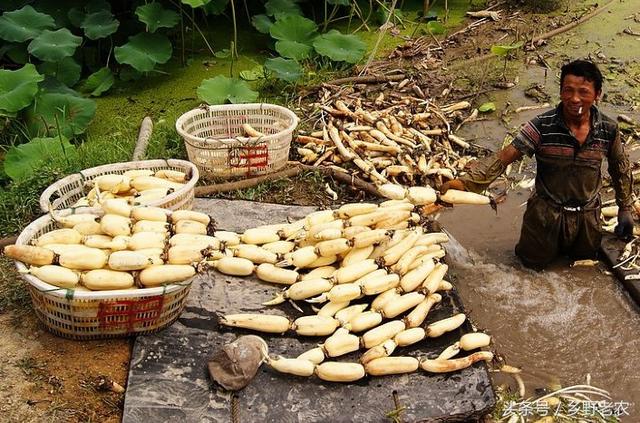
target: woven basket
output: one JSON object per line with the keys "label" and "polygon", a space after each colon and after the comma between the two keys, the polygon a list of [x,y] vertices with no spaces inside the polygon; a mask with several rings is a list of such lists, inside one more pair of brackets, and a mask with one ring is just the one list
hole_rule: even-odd
{"label": "woven basket", "polygon": [[[176,284],[171,284],[161,287],[127,290],[95,291],[83,291],[56,287],[28,274],[21,273],[21,277],[27,282],[33,305],[37,316],[50,332],[62,337],[80,340],[121,337],[154,333],[167,327],[177,319],[185,306],[192,279]],[[24,229],[17,239],[16,244],[29,244],[43,234],[57,228],[49,215],[45,215],[36,220]],[[16,266],[19,272],[27,270],[26,265],[16,260]],[[63,216],[68,214],[68,209],[60,212]],[[82,213],[90,210],[76,211]]]}
{"label": "woven basket", "polygon": [[170,159],[166,160],[161,159],[156,160],[135,161],[109,164],[87,169],[75,174],[70,175],[56,182],[43,191],[40,197],[40,206],[42,211],[49,212],[50,206],[55,210],[70,208],[73,204],[85,195],[87,187],[86,182],[105,174],[121,174],[128,170],[145,169],[156,171],[161,170],[175,170],[185,172],[190,178],[183,187],[161,199],[144,205],[149,206],[154,206],[172,210],[191,209],[194,201],[194,190],[199,178],[199,172],[196,166],[185,160]]}
{"label": "woven basket", "polygon": [[[286,165],[293,132],[298,123],[298,118],[290,109],[276,105],[263,103],[249,104],[207,106],[191,110],[176,120],[176,130],[184,139],[189,160],[196,165],[204,177],[220,177],[225,178],[266,174],[276,171]],[[242,124],[248,124],[266,136],[255,138],[246,137],[242,128]]]}

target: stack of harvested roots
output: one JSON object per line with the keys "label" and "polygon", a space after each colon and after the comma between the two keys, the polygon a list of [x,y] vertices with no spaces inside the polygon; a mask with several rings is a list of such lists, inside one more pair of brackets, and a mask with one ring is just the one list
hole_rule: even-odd
{"label": "stack of harvested roots", "polygon": [[87,195],[79,199],[72,207],[97,206],[101,202],[109,199],[120,198],[127,200],[130,205],[142,205],[162,199],[168,195],[184,187],[189,178],[184,172],[166,169],[156,171],[148,169],[133,169],[126,171],[122,174],[112,173],[102,175],[85,183],[91,188]]}
{"label": "stack of harvested roots", "polygon": [[[490,337],[481,333],[467,334],[435,359],[391,355],[397,348],[414,344],[459,328],[466,320],[465,314],[460,313],[424,326],[428,313],[453,286],[444,279],[449,266],[439,261],[446,255],[441,245],[449,239],[443,232],[425,232],[422,226],[406,223],[419,220],[409,200],[389,200],[378,205],[365,203],[347,204],[337,209],[314,212],[296,222],[264,226],[248,229],[233,242],[221,246],[227,256],[211,262],[220,273],[237,276],[256,275],[261,281],[288,286],[265,305],[276,305],[288,300],[323,304],[314,315],[303,316],[292,321],[286,317],[274,314],[237,314],[222,316],[220,324],[271,333],[293,332],[303,336],[329,336],[322,345],[304,353],[296,358],[266,357],[268,364],[277,371],[303,376],[315,374],[323,380],[339,382],[352,382],[365,376],[407,373],[421,368],[429,372],[447,372],[462,369],[482,360],[492,360],[493,354],[487,351],[477,351],[462,358],[452,358],[461,350],[467,351],[488,346]],[[323,361],[327,358],[334,358],[366,348],[359,362]]]}
{"label": "stack of harvested roots", "polygon": [[208,215],[194,211],[182,210],[171,212],[161,208],[141,206],[131,207],[124,198],[106,200],[101,204],[104,214],[78,213],[65,215],[52,213],[52,218],[60,228],[42,234],[33,240],[31,245],[9,245],[3,250],[7,256],[31,266],[26,272],[53,286],[77,290],[104,291],[143,288],[148,288],[186,281],[195,276],[197,268],[191,264],[203,258],[198,250],[194,251],[194,242],[201,237],[206,237],[212,222]]}
{"label": "stack of harvested roots", "polygon": [[[373,101],[357,95],[352,101],[339,100],[322,102],[314,106],[321,112],[318,130],[297,137],[297,142],[304,145],[296,149],[301,161],[315,166],[326,165],[337,166],[346,171],[351,171],[375,184],[394,183],[404,185],[429,185],[436,188],[448,180],[455,178],[470,160],[477,157],[477,148],[453,133],[464,123],[476,119],[479,112],[475,109],[465,117],[462,112],[471,108],[470,102],[463,101],[439,108],[434,102],[407,94],[390,102],[385,101],[385,94],[381,93]],[[395,87],[401,87],[402,82]]]}

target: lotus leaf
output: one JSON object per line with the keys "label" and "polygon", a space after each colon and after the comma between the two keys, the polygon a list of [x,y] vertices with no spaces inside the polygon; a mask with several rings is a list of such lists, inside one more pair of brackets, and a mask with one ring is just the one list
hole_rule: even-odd
{"label": "lotus leaf", "polygon": [[11,147],[5,156],[4,165],[4,172],[14,181],[19,181],[28,177],[38,170],[44,161],[49,162],[57,159],[68,158],[77,155],[76,148],[64,137],[60,138],[56,137],[54,138],[33,138],[28,143]]}
{"label": "lotus leaf", "polygon": [[311,54],[313,41],[317,36],[317,25],[312,21],[299,15],[287,15],[277,19],[270,29],[270,33],[273,38],[277,40],[275,47],[276,51],[284,57],[298,60],[308,58]]}
{"label": "lotus leaf", "polygon": [[55,31],[45,30],[38,36],[32,40],[28,46],[28,50],[30,54],[44,61],[48,61],[57,62],[66,57],[72,56],[77,48],[82,43],[82,37],[74,36],[66,27]]}
{"label": "lotus leaf", "polygon": [[61,82],[53,76],[45,75],[44,81],[39,83],[39,93],[45,93],[43,92],[52,93],[67,94],[75,97],[79,97],[79,93],[68,86]]}
{"label": "lotus leaf", "polygon": [[282,17],[286,15],[301,15],[302,11],[299,6],[297,0],[270,0],[265,3],[265,10],[267,15],[273,17],[278,18]]}
{"label": "lotus leaf", "polygon": [[514,50],[518,49],[523,46],[523,42],[519,40],[519,42],[509,45],[494,45],[491,47],[491,51],[494,55],[499,56],[505,56],[507,55]]}
{"label": "lotus leaf", "polygon": [[0,115],[5,115],[12,116],[19,111],[31,104],[38,90],[38,83],[42,81],[44,77],[38,73],[33,64],[26,64],[20,69],[13,71],[0,69]]}
{"label": "lotus leaf", "polygon": [[195,9],[196,8],[207,5],[211,0],[181,0],[183,4],[189,5],[190,6]]}
{"label": "lotus leaf", "polygon": [[488,103],[484,103],[478,107],[478,111],[482,113],[492,112],[496,110],[496,105],[492,102],[486,102]]}
{"label": "lotus leaf", "polygon": [[86,16],[86,14],[79,8],[72,8],[68,11],[67,15],[71,24],[78,28],[80,28]]}
{"label": "lotus leaf", "polygon": [[119,47],[115,47],[114,54],[117,61],[122,64],[127,64],[141,72],[149,72],[158,64],[166,63],[171,57],[172,53],[172,47],[171,43],[167,37],[161,34],[155,33],[141,33],[134,36],[130,37],[128,43]]}
{"label": "lotus leaf", "polygon": [[277,41],[275,45],[275,50],[282,56],[288,58],[299,60],[305,59],[310,57],[313,50],[313,47],[309,45],[294,41]]}
{"label": "lotus leaf", "polygon": [[266,59],[264,67],[274,73],[277,78],[289,82],[295,82],[302,76],[303,72],[302,68],[296,61],[279,57],[280,58]]}
{"label": "lotus leaf", "polygon": [[95,115],[96,107],[96,103],[92,100],[68,94],[60,93],[41,92],[36,98],[34,102],[26,111],[25,119],[31,134],[37,136],[55,134],[57,133],[57,128],[56,117],[59,124],[62,135],[68,138],[72,138],[73,136],[84,132]]}
{"label": "lotus leaf", "polygon": [[251,21],[253,26],[261,33],[265,34],[269,34],[271,28],[273,23],[269,17],[263,14],[259,14],[261,15],[256,15],[252,17]]}
{"label": "lotus leaf", "polygon": [[68,15],[69,9],[75,7],[82,7],[82,5],[88,1],[84,0],[36,0],[34,1],[27,1],[39,12],[44,13],[50,16],[54,19],[56,24],[55,28],[69,27],[70,21]]}
{"label": "lotus leaf", "polygon": [[138,7],[135,12],[141,22],[145,23],[149,32],[154,32],[159,28],[173,28],[180,20],[180,16],[175,11],[164,8],[160,3],[152,2],[152,3]]}
{"label": "lotus leaf", "polygon": [[0,17],[0,38],[13,42],[23,42],[37,37],[43,30],[55,28],[55,21],[51,16],[37,11],[30,5],[27,5],[18,10],[3,13]]}
{"label": "lotus leaf", "polygon": [[349,6],[351,2],[350,0],[327,0],[327,3],[330,4],[342,6]]}
{"label": "lotus leaf", "polygon": [[102,10],[100,11],[87,14],[83,21],[81,26],[84,30],[85,34],[89,39],[94,40],[104,38],[116,32],[119,26],[119,21],[115,19],[112,13],[106,10]]}
{"label": "lotus leaf", "polygon": [[357,35],[345,35],[336,30],[333,30],[321,35],[314,41],[313,45],[316,51],[321,55],[326,56],[335,61],[342,61],[350,63],[356,63],[363,58],[366,50],[366,45]]}
{"label": "lotus leaf", "polygon": [[219,15],[223,13],[227,6],[229,0],[210,0],[203,8],[207,15]]}
{"label": "lotus leaf", "polygon": [[25,45],[21,44],[7,43],[2,46],[2,50],[0,53],[0,58],[5,55],[13,62],[17,64],[25,64],[29,62],[29,56]]}
{"label": "lotus leaf", "polygon": [[77,63],[73,57],[67,57],[58,62],[44,62],[38,66],[38,70],[43,74],[52,76],[61,82],[68,86],[73,86],[80,80],[81,72],[81,65]]}
{"label": "lotus leaf", "polygon": [[89,94],[91,96],[99,96],[103,93],[110,89],[114,83],[114,76],[109,68],[104,67],[99,70],[88,77],[86,81],[82,84],[82,91]]}
{"label": "lotus leaf", "polygon": [[197,90],[198,97],[209,104],[222,104],[227,102],[236,103],[243,103],[255,101],[258,97],[258,93],[252,90],[247,83],[236,78],[229,78],[222,75],[219,75],[210,79],[204,80]]}
{"label": "lotus leaf", "polygon": [[264,78],[264,70],[263,66],[259,65],[257,65],[250,69],[241,71],[239,75],[243,80],[249,81],[253,81]]}
{"label": "lotus leaf", "polygon": [[288,15],[277,19],[275,23],[270,29],[270,33],[273,38],[277,40],[294,41],[310,44],[317,35],[317,25],[311,20],[301,16],[295,15]]}

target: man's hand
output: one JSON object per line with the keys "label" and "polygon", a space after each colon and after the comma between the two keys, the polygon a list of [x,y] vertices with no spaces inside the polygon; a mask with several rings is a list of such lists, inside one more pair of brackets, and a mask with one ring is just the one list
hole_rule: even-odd
{"label": "man's hand", "polygon": [[620,209],[618,213],[618,223],[614,231],[617,236],[623,238],[629,237],[633,235],[633,230],[634,224],[633,217],[631,211],[627,210]]}
{"label": "man's hand", "polygon": [[439,189],[441,194],[445,194],[448,189],[457,189],[455,190],[465,191],[466,189],[463,181],[459,179],[453,179],[441,185],[440,189]]}

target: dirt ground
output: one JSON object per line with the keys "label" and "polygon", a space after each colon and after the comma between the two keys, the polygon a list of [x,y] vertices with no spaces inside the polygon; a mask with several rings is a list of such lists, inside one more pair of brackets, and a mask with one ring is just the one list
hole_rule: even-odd
{"label": "dirt ground", "polygon": [[[47,333],[30,308],[13,311],[0,307],[0,413],[2,421],[17,422],[46,421],[85,422],[90,421],[115,422],[120,420],[124,397],[123,393],[105,392],[98,390],[98,379],[103,376],[108,377],[125,387],[132,344],[133,340],[112,340],[81,342],[65,340]],[[585,8],[581,8],[557,16],[537,15],[504,11],[503,15],[513,18],[477,26],[472,31],[458,35],[443,44],[449,58],[463,58],[484,54],[492,44],[502,39],[506,43],[511,42],[517,34],[530,36],[534,28],[537,33],[556,28],[587,12]],[[291,204],[321,204],[321,198],[327,197],[310,189],[304,179],[300,184],[292,184],[287,181],[276,183],[266,189],[242,194],[241,198]],[[4,286],[22,283],[3,261],[1,271]],[[427,59],[417,54],[405,60],[393,59],[393,66],[413,67]],[[453,92],[452,97],[474,94],[463,87]],[[483,82],[489,84],[492,76],[488,74]],[[337,183],[328,181],[335,190]],[[402,44],[404,40],[398,38],[398,43]],[[437,66],[433,66],[433,72],[437,72]]]}
{"label": "dirt ground", "polygon": [[82,342],[66,340],[45,332],[32,313],[15,314],[8,313],[0,315],[0,389],[2,399],[0,406],[1,421],[9,422],[63,421],[102,422],[119,422],[125,394],[100,390],[100,379],[106,376],[121,385],[125,386],[132,342],[128,340],[117,340]]}

